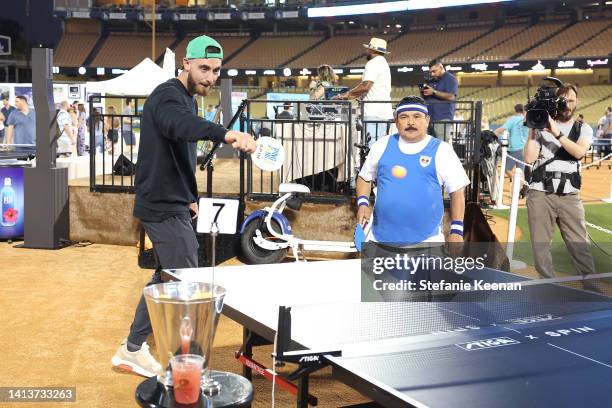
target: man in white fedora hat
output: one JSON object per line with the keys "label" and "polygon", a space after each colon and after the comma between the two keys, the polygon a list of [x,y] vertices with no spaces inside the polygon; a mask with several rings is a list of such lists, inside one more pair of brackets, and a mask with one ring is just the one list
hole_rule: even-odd
{"label": "man in white fedora hat", "polygon": [[371,143],[387,134],[388,125],[388,121],[393,118],[393,111],[390,103],[377,103],[371,101],[390,101],[391,89],[391,74],[389,66],[384,56],[390,53],[387,50],[387,41],[383,39],[372,37],[368,44],[362,44],[367,50],[367,62],[362,76],[362,80],[357,86],[345,93],[338,95],[336,99],[354,99],[363,97],[364,105],[364,123],[367,134],[371,137]]}

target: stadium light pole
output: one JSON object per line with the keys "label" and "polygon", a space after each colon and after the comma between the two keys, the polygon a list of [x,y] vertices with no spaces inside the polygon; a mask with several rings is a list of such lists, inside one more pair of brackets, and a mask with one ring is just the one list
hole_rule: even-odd
{"label": "stadium light pole", "polygon": [[152,0],[152,8],[151,12],[152,24],[152,32],[151,53],[151,58],[154,63],[156,58],[155,54],[156,28],[156,0]]}

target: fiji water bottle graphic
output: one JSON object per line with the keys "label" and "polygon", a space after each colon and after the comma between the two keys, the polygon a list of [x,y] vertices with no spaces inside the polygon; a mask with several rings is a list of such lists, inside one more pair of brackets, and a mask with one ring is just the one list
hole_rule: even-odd
{"label": "fiji water bottle graphic", "polygon": [[1,224],[6,227],[13,226],[17,223],[18,212],[15,208],[15,191],[12,186],[10,177],[6,177],[4,180],[4,186],[0,192],[1,206]]}

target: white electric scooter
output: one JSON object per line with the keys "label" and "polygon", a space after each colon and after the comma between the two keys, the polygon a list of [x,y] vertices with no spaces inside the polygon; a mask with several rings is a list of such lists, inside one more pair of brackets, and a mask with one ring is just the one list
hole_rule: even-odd
{"label": "white electric scooter", "polygon": [[[240,230],[242,252],[245,259],[249,264],[257,264],[276,263],[285,258],[290,248],[296,261],[300,261],[300,255],[305,251],[323,251],[348,253],[361,251],[362,242],[366,241],[371,229],[373,212],[365,228],[357,224],[353,242],[308,240],[301,239],[293,235],[290,223],[283,213],[286,208],[299,211],[306,195],[311,193],[307,186],[295,183],[280,183],[278,190],[279,196],[270,207],[254,211],[243,222]],[[280,141],[267,137],[260,137],[257,141],[257,150],[250,156],[254,164],[263,171],[275,171],[279,169],[284,161],[284,149]],[[368,141],[364,144],[354,144],[361,152],[363,162],[367,154],[368,148]]]}
{"label": "white electric scooter", "polygon": [[353,242],[335,241],[304,240],[293,235],[290,223],[283,213],[286,208],[299,211],[305,196],[310,193],[310,189],[306,186],[294,183],[283,183],[279,185],[279,196],[270,207],[254,211],[246,218],[241,227],[241,245],[244,258],[250,264],[278,263],[285,258],[290,248],[296,261],[300,261],[300,255],[305,251],[323,251],[348,253],[357,252],[361,249],[361,243],[366,240],[370,232],[372,221],[372,216],[363,231],[359,225],[356,229],[355,239]]}

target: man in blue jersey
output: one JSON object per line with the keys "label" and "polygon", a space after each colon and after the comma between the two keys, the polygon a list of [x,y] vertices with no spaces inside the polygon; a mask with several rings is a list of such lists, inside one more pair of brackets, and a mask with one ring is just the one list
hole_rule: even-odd
{"label": "man in blue jersey", "polygon": [[[463,222],[465,206],[464,187],[469,184],[469,180],[455,152],[450,144],[427,134],[430,118],[428,108],[422,98],[417,96],[407,96],[399,102],[394,112],[395,122],[398,132],[384,137],[374,143],[359,174],[356,187],[357,197],[357,220],[363,227],[369,219],[371,211],[369,199],[373,180],[377,181],[377,194],[370,240],[374,243],[365,247],[362,253],[365,266],[377,259],[401,256],[429,259],[445,257],[444,242],[451,244],[451,253],[455,253],[463,241]],[[382,278],[387,278],[391,282],[412,282],[418,284],[424,281],[435,282],[457,280],[461,276],[450,271],[426,267],[417,267],[410,271],[399,268],[387,269]],[[416,291],[381,291],[382,300],[430,300],[432,292]],[[448,237],[444,236],[443,220],[444,214],[443,187],[450,197],[450,227]],[[378,301],[366,295],[362,299]],[[369,284],[361,288],[367,292]]]}
{"label": "man in blue jersey", "polygon": [[[469,184],[469,180],[460,162],[451,145],[427,134],[430,117],[424,100],[417,96],[407,96],[399,102],[394,113],[398,133],[386,136],[380,139],[373,145],[359,174],[356,187],[358,199],[357,221],[363,226],[370,217],[370,206],[369,199],[373,179],[377,184],[377,193],[372,230],[374,241],[393,247],[405,248],[427,243],[463,242],[463,221],[465,205],[464,187]],[[444,212],[442,188],[450,195],[450,213],[451,225],[448,237],[444,237],[442,225]]]}

